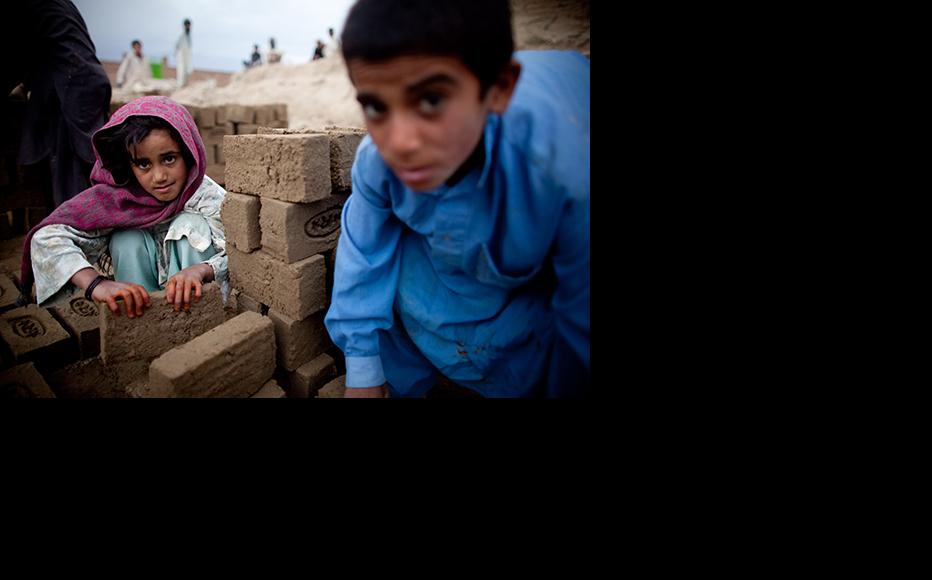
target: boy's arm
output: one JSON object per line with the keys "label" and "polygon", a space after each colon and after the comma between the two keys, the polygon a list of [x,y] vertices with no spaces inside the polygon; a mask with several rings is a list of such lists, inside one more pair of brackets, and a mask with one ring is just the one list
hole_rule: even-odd
{"label": "boy's arm", "polygon": [[365,166],[367,152],[361,150],[354,165],[352,178],[353,192],[344,205],[341,218],[341,232],[337,249],[331,305],[325,317],[325,323],[333,341],[344,353],[346,361],[346,387],[350,389],[362,387],[377,387],[386,383],[380,356],[378,330],[389,328],[393,323],[392,307],[397,286],[399,266],[398,248],[403,226],[393,214],[388,194],[368,185],[359,165]]}
{"label": "boy's arm", "polygon": [[568,199],[559,228],[553,254],[553,263],[558,282],[551,303],[552,309],[555,314],[556,338],[548,376],[548,397],[572,397],[584,394],[590,382],[589,248],[589,199],[587,194],[583,199],[575,198]]}

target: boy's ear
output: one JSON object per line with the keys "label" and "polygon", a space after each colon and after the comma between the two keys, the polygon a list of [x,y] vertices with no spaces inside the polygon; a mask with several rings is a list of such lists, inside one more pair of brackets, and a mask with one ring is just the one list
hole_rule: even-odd
{"label": "boy's ear", "polygon": [[521,71],[521,64],[512,58],[489,89],[487,97],[491,111],[498,114],[503,114],[507,108],[513,93]]}

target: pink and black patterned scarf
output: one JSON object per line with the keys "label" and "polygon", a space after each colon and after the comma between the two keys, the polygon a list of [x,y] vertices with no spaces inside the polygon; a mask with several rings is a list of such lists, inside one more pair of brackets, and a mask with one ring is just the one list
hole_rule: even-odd
{"label": "pink and black patterned scarf", "polygon": [[[84,231],[106,228],[122,229],[151,227],[181,212],[185,204],[201,185],[205,174],[206,164],[205,148],[193,118],[183,106],[164,96],[148,96],[131,101],[116,111],[108,122],[93,135],[93,142],[96,161],[91,174],[92,186],[61,205],[31,230],[25,238],[21,268],[21,304],[31,301],[32,286],[34,281],[30,253],[31,239],[37,230],[47,225],[62,224]],[[98,136],[120,125],[131,116],[154,116],[166,120],[178,133],[194,159],[194,166],[190,167],[186,184],[181,194],[169,203],[160,201],[147,192],[133,179],[129,185],[118,185],[109,171],[103,168],[98,147]]]}

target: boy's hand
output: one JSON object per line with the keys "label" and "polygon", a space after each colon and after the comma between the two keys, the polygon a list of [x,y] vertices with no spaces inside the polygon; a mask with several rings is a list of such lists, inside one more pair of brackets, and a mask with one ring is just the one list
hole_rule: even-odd
{"label": "boy's hand", "polygon": [[344,398],[387,398],[388,395],[385,383],[384,385],[373,387],[368,387],[346,388]]}
{"label": "boy's hand", "polygon": [[170,278],[166,285],[166,300],[168,304],[172,304],[176,312],[183,309],[188,312],[192,303],[198,301],[202,295],[202,285],[208,278],[212,278],[213,269],[208,265],[203,263],[190,266],[180,271]]}
{"label": "boy's hand", "polygon": [[95,302],[106,302],[112,313],[116,316],[120,316],[120,308],[117,300],[121,298],[125,306],[126,315],[130,318],[143,315],[144,309],[151,306],[151,300],[149,294],[143,286],[134,283],[104,280],[95,287],[91,295]]}

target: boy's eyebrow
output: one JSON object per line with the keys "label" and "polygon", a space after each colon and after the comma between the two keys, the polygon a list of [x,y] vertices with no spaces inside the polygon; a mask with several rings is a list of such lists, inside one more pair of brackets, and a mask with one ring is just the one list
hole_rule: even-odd
{"label": "boy's eyebrow", "polygon": [[405,89],[408,94],[419,92],[428,86],[434,84],[446,84],[455,85],[456,83],[455,79],[444,73],[438,73],[421,80],[409,86]]}

